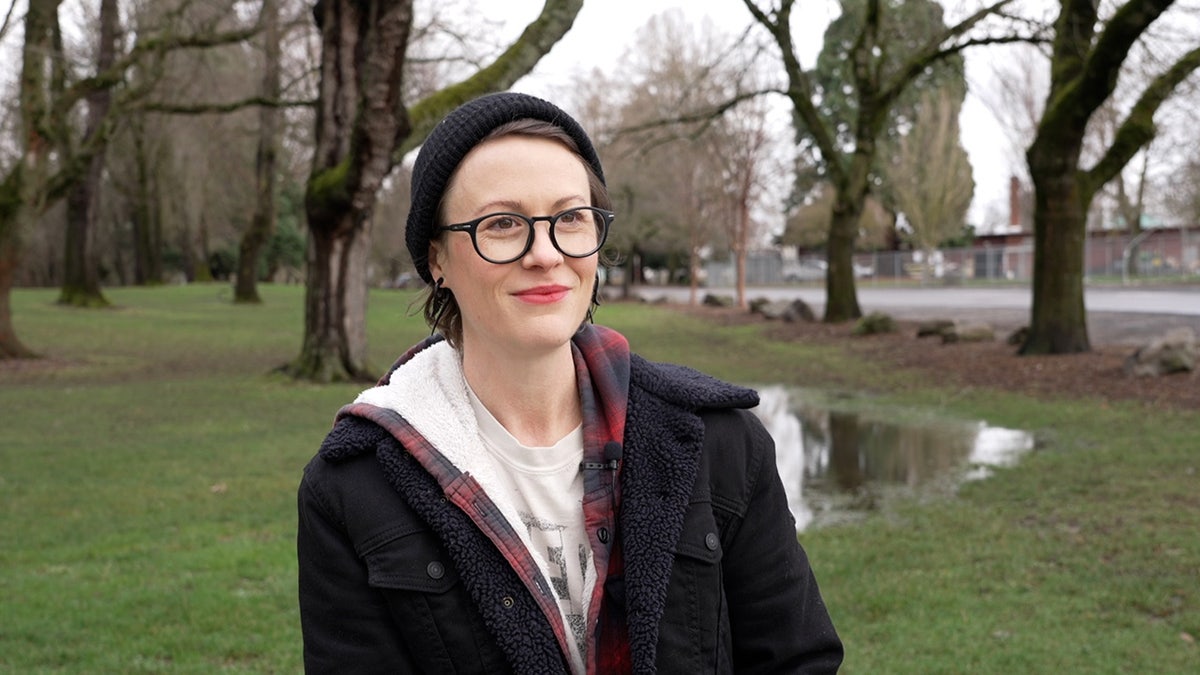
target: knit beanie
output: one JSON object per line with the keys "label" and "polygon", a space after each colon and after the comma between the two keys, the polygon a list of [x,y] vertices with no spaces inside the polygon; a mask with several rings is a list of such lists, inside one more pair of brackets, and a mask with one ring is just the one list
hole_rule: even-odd
{"label": "knit beanie", "polygon": [[452,175],[465,156],[494,129],[509,122],[524,119],[540,120],[557,126],[575,141],[582,156],[602,183],[604,176],[600,161],[588,136],[578,122],[552,103],[526,94],[503,92],[483,96],[465,103],[448,114],[429,135],[420,149],[413,168],[411,184],[411,204],[406,227],[406,243],[416,270],[425,283],[433,283],[428,264],[429,245],[434,236],[435,220],[439,206]]}

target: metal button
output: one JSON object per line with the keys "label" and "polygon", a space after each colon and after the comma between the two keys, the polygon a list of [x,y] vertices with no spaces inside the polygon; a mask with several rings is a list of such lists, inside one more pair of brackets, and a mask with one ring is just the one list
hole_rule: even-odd
{"label": "metal button", "polygon": [[502,605],[506,608],[512,608],[514,604],[514,599],[510,596],[505,596],[502,600]]}
{"label": "metal button", "polygon": [[442,563],[436,561],[428,563],[426,570],[429,577],[436,580],[441,579],[445,573],[445,569]]}
{"label": "metal button", "polygon": [[610,538],[610,534],[608,529],[604,527],[600,527],[597,533],[598,538],[601,543],[608,543]]}
{"label": "metal button", "polygon": [[719,539],[715,533],[708,533],[705,538],[705,545],[710,551],[714,551],[718,549],[719,543]]}

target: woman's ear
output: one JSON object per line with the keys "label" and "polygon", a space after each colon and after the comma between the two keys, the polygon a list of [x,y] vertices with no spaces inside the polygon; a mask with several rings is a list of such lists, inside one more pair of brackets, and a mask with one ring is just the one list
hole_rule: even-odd
{"label": "woman's ear", "polygon": [[441,243],[437,241],[431,241],[429,246],[428,257],[428,266],[430,271],[431,277],[435,279],[443,277]]}

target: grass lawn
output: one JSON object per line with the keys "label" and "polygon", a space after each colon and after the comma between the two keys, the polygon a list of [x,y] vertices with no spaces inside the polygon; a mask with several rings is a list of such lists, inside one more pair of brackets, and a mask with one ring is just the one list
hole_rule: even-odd
{"label": "grass lawn", "polygon": [[[117,310],[77,310],[54,306],[57,290],[19,290],[12,295],[18,336],[49,359],[0,372],[0,673],[289,673],[301,671],[294,553],[295,485],[339,406],[353,398],[361,385],[315,386],[288,381],[271,370],[299,353],[303,288],[263,286],[264,306],[233,306],[227,285],[106,290]],[[627,334],[635,350],[650,358],[684,363],[728,379],[862,391],[884,403],[901,403],[1036,433],[1039,449],[1016,466],[936,503],[912,504],[860,524],[807,532],[802,536],[847,649],[846,673],[1200,673],[1200,412],[1159,412],[1136,404],[1110,405],[1086,399],[1040,400],[983,390],[957,391],[855,360],[837,347],[763,341],[758,326],[717,327],[649,305],[609,304],[596,317]],[[407,292],[379,291],[371,296],[369,334],[374,363],[381,370],[408,345],[427,334]]]}

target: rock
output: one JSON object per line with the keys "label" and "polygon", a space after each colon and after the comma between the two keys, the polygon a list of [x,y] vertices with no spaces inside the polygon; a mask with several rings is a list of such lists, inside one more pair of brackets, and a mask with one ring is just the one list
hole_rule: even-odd
{"label": "rock", "polygon": [[1006,344],[1014,346],[1021,346],[1027,341],[1029,334],[1029,326],[1022,326],[1008,335],[1006,339]]}
{"label": "rock", "polygon": [[897,328],[895,321],[890,315],[878,312],[873,312],[859,319],[853,329],[853,335],[869,335],[895,332]]}
{"label": "rock", "polygon": [[942,334],[942,343],[971,342],[987,342],[995,339],[995,332],[990,324],[980,322],[970,323],[956,323]]}
{"label": "rock", "polygon": [[706,306],[717,307],[732,307],[734,304],[734,299],[730,296],[723,296],[709,293],[705,295],[701,303]]}
{"label": "rock", "polygon": [[1171,329],[1164,335],[1154,339],[1139,348],[1126,359],[1124,366],[1127,373],[1136,376],[1157,376],[1180,372],[1189,372],[1195,369],[1197,352],[1196,333],[1189,327]]}
{"label": "rock", "polygon": [[778,301],[766,302],[760,306],[758,312],[768,319],[775,320],[785,319],[786,315],[789,310],[790,304],[788,301]]}
{"label": "rock", "polygon": [[816,321],[816,315],[808,304],[800,299],[794,299],[789,305],[787,310],[782,317],[785,321],[790,322],[802,321],[809,322]]}
{"label": "rock", "polygon": [[917,338],[933,336],[941,336],[947,331],[953,329],[954,325],[954,321],[943,319],[935,319],[924,321],[919,324],[917,328]]}
{"label": "rock", "polygon": [[[764,308],[771,304],[771,302],[768,298],[760,297],[759,298],[755,298],[749,301],[749,311],[752,313],[764,314],[765,317]],[[771,316],[766,318],[772,318]]]}

